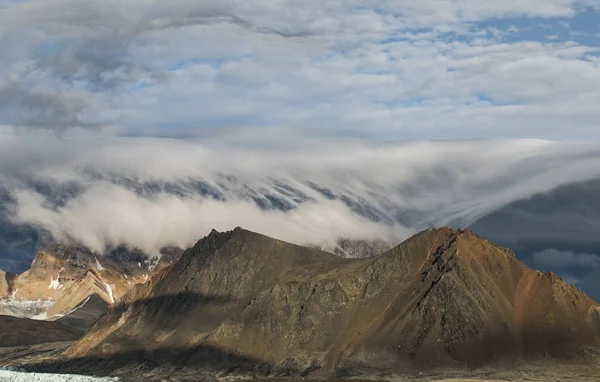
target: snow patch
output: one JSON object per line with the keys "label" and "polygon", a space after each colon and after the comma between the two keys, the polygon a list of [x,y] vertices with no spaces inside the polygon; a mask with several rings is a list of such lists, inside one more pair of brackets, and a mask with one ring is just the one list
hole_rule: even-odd
{"label": "snow patch", "polygon": [[[0,307],[4,314],[21,318],[31,318],[38,317],[35,319],[46,319],[47,317],[47,311],[56,303],[51,297],[46,300],[18,300],[12,297],[5,299],[0,299]],[[46,318],[41,318],[45,315]]]}
{"label": "snow patch", "polygon": [[95,257],[95,265],[98,271],[101,271],[105,269],[100,263],[96,256]]}
{"label": "snow patch", "polygon": [[113,293],[111,286],[107,283],[105,281],[104,285],[105,284],[106,291],[108,295],[112,305],[115,301]]}
{"label": "snow patch", "polygon": [[150,271],[154,270],[158,265],[160,262],[162,255],[161,253],[158,253],[156,256],[150,257],[145,260],[144,263]]}
{"label": "snow patch", "polygon": [[43,321],[48,319],[47,311],[42,313],[38,314],[31,317],[30,318],[34,320],[39,320]]}
{"label": "snow patch", "polygon": [[64,287],[59,281],[59,276],[57,276],[56,280],[52,278],[51,279],[48,289],[52,289],[56,290],[60,289]]}
{"label": "snow patch", "polygon": [[0,368],[0,382],[76,382],[117,382],[120,380],[115,377],[96,377],[67,374],[58,374],[32,373],[22,372],[14,368]]}

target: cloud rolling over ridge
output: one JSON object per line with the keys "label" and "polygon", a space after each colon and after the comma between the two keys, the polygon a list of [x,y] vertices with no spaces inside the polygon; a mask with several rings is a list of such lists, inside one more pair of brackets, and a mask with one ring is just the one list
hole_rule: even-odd
{"label": "cloud rolling over ridge", "polygon": [[593,145],[558,143],[536,140],[490,140],[447,142],[424,141],[400,144],[376,144],[352,140],[298,137],[286,139],[282,136],[254,133],[254,139],[239,145],[231,135],[192,140],[110,137],[91,134],[71,134],[63,137],[41,134],[0,136],[0,183],[9,195],[4,214],[12,223],[40,226],[58,240],[73,239],[101,253],[105,247],[123,244],[139,248],[151,254],[166,245],[189,246],[213,228],[224,230],[239,226],[299,244],[326,244],[340,237],[359,239],[384,238],[394,243],[421,229],[448,224],[464,226],[509,203],[571,183],[600,178],[600,147]]}

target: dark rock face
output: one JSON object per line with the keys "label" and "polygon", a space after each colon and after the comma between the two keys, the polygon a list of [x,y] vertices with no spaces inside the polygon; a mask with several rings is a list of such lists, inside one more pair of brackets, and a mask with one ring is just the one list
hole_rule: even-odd
{"label": "dark rock face", "polygon": [[99,297],[99,296],[96,294],[89,296],[69,313],[57,319],[56,321],[64,326],[83,332],[87,331],[92,325],[107,309],[109,305],[106,301]]}
{"label": "dark rock face", "polygon": [[221,354],[212,364],[219,364],[224,356],[235,368],[252,360],[257,369],[266,372],[281,370],[300,375],[327,376],[359,370],[396,371],[416,368],[480,366],[500,361],[534,358],[541,354],[560,359],[581,359],[587,350],[599,346],[600,314],[597,304],[577,288],[567,285],[555,275],[533,271],[516,259],[513,253],[478,237],[470,231],[457,231],[445,228],[425,231],[382,255],[364,259],[345,259],[314,249],[289,244],[237,228],[227,233],[213,232],[184,253],[173,267],[149,283],[137,287],[99,319],[87,334],[66,352],[74,364],[87,359],[110,359],[113,363],[135,353],[138,361],[172,365],[178,369],[205,367],[212,361],[205,358]]}

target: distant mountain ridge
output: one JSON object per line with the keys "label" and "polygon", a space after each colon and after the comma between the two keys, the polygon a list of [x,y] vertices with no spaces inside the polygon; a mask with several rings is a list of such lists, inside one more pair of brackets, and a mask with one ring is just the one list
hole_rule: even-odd
{"label": "distant mountain ridge", "polygon": [[[394,224],[405,226],[414,232],[442,224],[457,227],[468,225],[476,232],[502,245],[514,248],[520,259],[530,266],[553,271],[566,278],[579,281],[579,286],[592,296],[600,298],[599,268],[594,269],[584,268],[573,271],[559,265],[550,268],[536,265],[531,258],[534,253],[549,249],[596,255],[600,254],[600,241],[597,234],[600,208],[596,196],[600,186],[600,180],[595,180],[563,186],[551,191],[512,203],[473,221],[460,220],[461,208],[439,202],[439,207],[398,202],[404,200],[410,201],[431,187],[441,187],[445,185],[434,183],[425,188],[404,187],[389,193],[373,188],[366,194],[350,187],[336,189],[323,183],[269,177],[260,182],[224,174],[209,181],[200,177],[177,181],[155,180],[142,180],[135,177],[114,176],[86,170],[82,175],[87,181],[111,184],[133,192],[141,197],[151,199],[160,196],[189,197],[195,199],[224,202],[239,200],[250,202],[263,211],[292,212],[302,206],[314,202],[316,198],[340,202],[360,218],[387,227]],[[12,219],[15,203],[14,188],[0,182],[0,269],[12,272],[22,272],[27,269],[35,253],[51,242],[52,236],[43,227],[17,223]],[[21,179],[21,186],[39,193],[53,209],[59,209],[85,192],[88,182],[70,181],[56,183],[30,179]],[[329,238],[329,251],[339,251],[344,257],[351,257],[334,241],[358,238],[343,236]],[[385,239],[395,246],[401,239],[385,237],[368,237],[369,240]],[[308,240],[297,244],[322,246],[323,243]]]}
{"label": "distant mountain ridge", "polygon": [[422,232],[382,255],[364,259],[343,259],[328,253],[287,243],[238,228],[224,233],[213,232],[184,253],[177,263],[150,282],[134,288],[96,322],[89,332],[66,352],[73,367],[91,362],[100,370],[126,364],[151,363],[167,374],[183,370],[220,370],[229,368],[318,377],[372,370],[387,372],[424,368],[473,367],[549,356],[558,360],[585,360],[587,352],[596,352],[600,343],[600,310],[597,303],[576,287],[567,284],[554,274],[535,272],[517,260],[514,253],[479,237],[469,230],[433,229]]}
{"label": "distant mountain ridge", "polygon": [[137,251],[131,251],[124,248],[118,248],[103,255],[95,254],[84,247],[73,245],[53,244],[38,252],[33,261],[29,270],[19,274],[0,272],[0,314],[40,320],[68,321],[70,326],[83,330],[87,329],[108,306],[116,302],[135,285],[146,282],[157,273],[170,266],[176,261],[181,251],[174,249],[166,249],[158,256],[150,258]]}
{"label": "distant mountain ridge", "polygon": [[[232,175],[222,175],[216,181],[208,182],[202,178],[173,181],[147,181],[119,176],[111,176],[87,170],[85,174],[89,182],[98,181],[106,182],[134,192],[141,197],[151,198],[159,195],[190,196],[210,201],[244,200],[265,211],[291,211],[301,205],[315,201],[315,196],[341,202],[354,213],[368,221],[392,224],[397,221],[410,225],[418,218],[418,213],[408,212],[393,206],[385,195],[379,195],[380,203],[375,203],[348,192],[335,191],[313,182],[306,182],[300,184],[282,179],[268,178],[265,182],[256,184]],[[18,224],[11,220],[11,207],[16,201],[12,195],[11,190],[0,183],[0,269],[13,272],[25,271],[34,253],[48,245],[52,239],[52,235],[40,226]],[[62,184],[48,184],[41,181],[25,180],[24,185],[40,193],[52,207],[59,208],[83,193],[86,189],[86,183],[73,181]],[[344,254],[344,247],[333,242],[337,240],[356,240],[352,238],[340,237],[331,239],[332,244],[326,249]],[[323,244],[306,242],[305,245],[319,245]],[[422,227],[428,226],[427,222],[423,222]],[[378,241],[384,238],[372,238]],[[118,243],[124,245],[128,243]]]}

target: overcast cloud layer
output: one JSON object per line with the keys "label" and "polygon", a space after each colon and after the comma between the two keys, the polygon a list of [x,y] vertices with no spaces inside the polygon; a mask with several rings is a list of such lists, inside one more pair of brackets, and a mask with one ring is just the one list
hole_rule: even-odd
{"label": "overcast cloud layer", "polygon": [[600,12],[597,0],[526,0],[490,1],[441,0],[431,1],[345,0],[265,0],[173,1],[137,0],[0,0],[0,125],[61,130],[75,127],[104,128],[105,133],[184,136],[211,134],[225,128],[274,128],[318,131],[323,134],[364,136],[380,140],[402,140],[420,138],[533,137],[555,140],[587,140],[600,138],[600,91]]}

